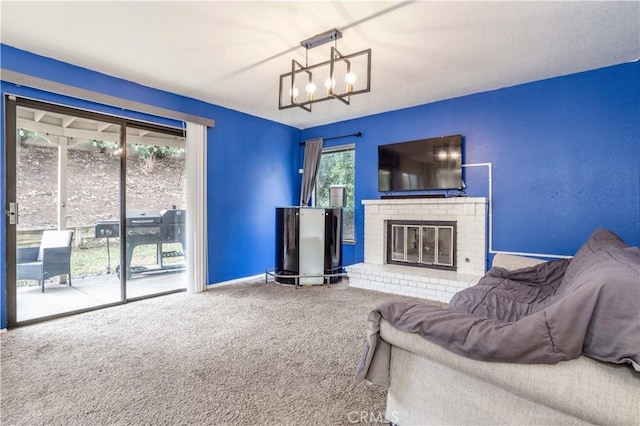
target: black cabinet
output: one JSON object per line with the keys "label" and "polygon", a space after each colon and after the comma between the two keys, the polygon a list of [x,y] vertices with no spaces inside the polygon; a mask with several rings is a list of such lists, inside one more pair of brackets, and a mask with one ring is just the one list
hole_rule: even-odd
{"label": "black cabinet", "polygon": [[278,207],[276,211],[276,250],[275,269],[276,281],[287,284],[320,285],[326,282],[334,283],[340,280],[339,276],[329,277],[342,272],[342,208]]}

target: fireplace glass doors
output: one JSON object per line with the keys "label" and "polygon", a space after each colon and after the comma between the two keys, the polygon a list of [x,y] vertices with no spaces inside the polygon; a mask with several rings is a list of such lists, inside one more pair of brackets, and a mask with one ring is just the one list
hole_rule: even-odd
{"label": "fireplace glass doors", "polygon": [[455,270],[455,246],[456,222],[423,222],[389,221],[387,229],[387,263]]}

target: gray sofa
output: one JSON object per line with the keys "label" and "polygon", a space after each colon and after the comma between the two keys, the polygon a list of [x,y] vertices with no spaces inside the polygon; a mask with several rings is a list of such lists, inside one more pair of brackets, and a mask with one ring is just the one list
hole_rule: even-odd
{"label": "gray sofa", "polygon": [[[392,423],[400,425],[496,425],[503,424],[526,425],[540,424],[555,425],[571,424],[640,425],[640,373],[627,364],[616,364],[601,362],[584,356],[555,364],[520,364],[477,361],[451,352],[415,334],[400,331],[382,318],[380,325],[380,337],[391,346],[386,418]],[[495,256],[493,265],[509,270],[513,270],[541,263],[541,260],[500,254]]]}

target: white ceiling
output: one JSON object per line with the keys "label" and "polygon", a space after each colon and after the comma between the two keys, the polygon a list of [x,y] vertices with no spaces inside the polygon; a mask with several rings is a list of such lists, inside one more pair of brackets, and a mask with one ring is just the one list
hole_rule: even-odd
{"label": "white ceiling", "polygon": [[[430,1],[406,2],[349,1],[333,2],[285,1],[245,2],[194,1],[84,2],[53,1],[39,2],[1,0],[0,5],[2,43],[156,88],[169,91],[300,128],[305,128],[499,88],[636,60],[640,59],[640,1],[490,2]],[[315,104],[311,113],[298,109],[278,110],[278,76],[290,70],[292,58],[304,63],[305,49],[300,46],[300,41],[333,28],[341,30],[344,37],[338,41],[338,49],[346,54],[372,47],[372,92],[352,97],[349,107],[335,100]],[[309,62],[314,63],[329,58],[329,44],[309,50]]]}

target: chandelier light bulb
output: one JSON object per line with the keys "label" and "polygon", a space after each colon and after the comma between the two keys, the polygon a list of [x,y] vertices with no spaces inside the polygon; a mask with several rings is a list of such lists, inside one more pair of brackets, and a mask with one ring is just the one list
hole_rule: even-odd
{"label": "chandelier light bulb", "polygon": [[328,89],[334,88],[336,83],[335,80],[336,79],[327,78],[325,81],[324,86]]}
{"label": "chandelier light bulb", "polygon": [[346,92],[349,93],[353,91],[353,86],[356,82],[357,78],[356,74],[352,72],[348,72],[345,76],[346,88]]}
{"label": "chandelier light bulb", "polygon": [[310,95],[314,94],[317,88],[315,84],[316,83],[310,82],[306,85],[306,90]]}
{"label": "chandelier light bulb", "polygon": [[292,87],[294,88],[290,88],[289,91],[289,96],[291,96],[295,99],[298,96],[299,92],[298,88],[294,86]]}
{"label": "chandelier light bulb", "polygon": [[353,72],[348,72],[345,76],[345,82],[348,84],[352,85],[356,83],[357,79],[357,75]]}
{"label": "chandelier light bulb", "polygon": [[332,95],[332,91],[336,84],[335,79],[329,78],[327,78],[324,83],[325,87],[327,90],[327,96],[331,96]]}
{"label": "chandelier light bulb", "polygon": [[312,82],[308,82],[305,88],[307,93],[307,97],[309,101],[312,101],[313,100],[313,96],[317,88],[315,84]]}

